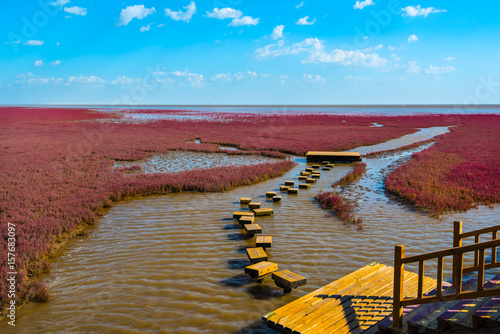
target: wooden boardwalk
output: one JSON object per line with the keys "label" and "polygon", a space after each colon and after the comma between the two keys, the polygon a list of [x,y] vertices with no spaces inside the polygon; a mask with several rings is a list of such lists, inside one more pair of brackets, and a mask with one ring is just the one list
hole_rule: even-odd
{"label": "wooden boardwalk", "polygon": [[[263,316],[268,327],[283,333],[348,333],[377,332],[377,324],[392,313],[392,303],[394,272],[393,267],[376,263],[372,263],[319,289],[312,292],[278,309]],[[416,297],[418,290],[418,275],[405,271],[403,280],[405,297]],[[437,283],[435,279],[424,277],[423,284],[423,289],[425,293],[435,288]]]}

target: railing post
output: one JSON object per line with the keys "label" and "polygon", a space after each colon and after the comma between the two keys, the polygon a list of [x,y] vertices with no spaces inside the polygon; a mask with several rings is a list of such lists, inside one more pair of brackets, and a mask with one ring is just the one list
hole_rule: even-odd
{"label": "railing post", "polygon": [[[453,256],[452,273],[452,282],[453,286],[457,292],[461,292],[462,280],[463,256],[463,254],[457,254]],[[458,247],[462,246],[462,240],[461,236],[462,230],[462,221],[454,221],[453,240],[453,247]]]}
{"label": "railing post", "polygon": [[405,245],[395,245],[394,266],[394,276],[393,299],[393,327],[398,328],[402,327],[402,323],[403,309],[401,306],[401,302],[403,298],[403,281],[404,265],[401,260],[405,257]]}

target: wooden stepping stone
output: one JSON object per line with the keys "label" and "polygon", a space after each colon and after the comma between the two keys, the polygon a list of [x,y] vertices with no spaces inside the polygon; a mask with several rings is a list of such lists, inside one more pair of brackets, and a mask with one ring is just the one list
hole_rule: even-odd
{"label": "wooden stepping stone", "polygon": [[261,203],[259,202],[252,202],[248,204],[249,208],[252,209],[256,209],[261,207]]}
{"label": "wooden stepping stone", "polygon": [[267,248],[271,248],[272,246],[272,236],[257,236],[256,239],[256,244],[255,242],[256,247],[261,247],[265,250]]}
{"label": "wooden stepping stone", "polygon": [[300,172],[301,176],[310,176],[311,173],[309,172]]}
{"label": "wooden stepping stone", "polygon": [[333,168],[334,166],[334,164],[332,163],[328,164],[325,166],[329,167]]}
{"label": "wooden stepping stone", "polygon": [[280,202],[282,198],[281,196],[274,196],[273,198],[273,202]]}
{"label": "wooden stepping stone", "polygon": [[246,224],[253,224],[255,220],[255,216],[243,216],[239,218],[239,224],[243,225]]}
{"label": "wooden stepping stone", "polygon": [[320,178],[320,174],[313,174],[312,173],[311,178],[316,179]]}
{"label": "wooden stepping stone", "polygon": [[252,265],[263,261],[267,261],[268,259],[267,255],[263,248],[261,247],[256,247],[254,248],[247,248],[246,251],[248,257]]}
{"label": "wooden stepping stone", "polygon": [[248,266],[244,269],[245,273],[249,275],[251,277],[257,279],[261,279],[270,274],[273,272],[278,270],[278,264],[276,263],[266,261],[262,261],[262,262]]}
{"label": "wooden stepping stone", "polygon": [[311,186],[310,184],[306,183],[301,183],[303,184],[299,184],[299,188],[305,189],[309,189]]}
{"label": "wooden stepping stone", "polygon": [[288,270],[284,270],[280,271],[276,271],[272,273],[272,278],[275,282],[278,287],[283,288],[285,293],[289,293],[293,289],[306,284],[307,280],[303,277]]}
{"label": "wooden stepping stone", "polygon": [[321,169],[324,170],[331,170],[331,167],[325,166]]}
{"label": "wooden stepping stone", "polygon": [[312,168],[306,168],[305,171],[308,172],[312,172],[315,170]]}
{"label": "wooden stepping stone", "polygon": [[251,198],[241,197],[240,200],[240,204],[249,204],[251,202]]}
{"label": "wooden stepping stone", "polygon": [[285,181],[285,186],[293,186],[294,185],[294,181]]}
{"label": "wooden stepping stone", "polygon": [[252,237],[256,234],[261,234],[262,232],[262,228],[257,224],[248,224],[244,225],[245,230],[248,236]]}
{"label": "wooden stepping stone", "polygon": [[266,193],[266,197],[272,197],[277,196],[277,192],[273,192],[269,191],[267,192]]}
{"label": "wooden stepping stone", "polygon": [[272,208],[260,208],[258,209],[254,209],[252,210],[256,217],[257,216],[264,216],[273,214],[274,212]]}
{"label": "wooden stepping stone", "polygon": [[320,165],[313,165],[312,168],[315,169],[319,169],[320,167]]}
{"label": "wooden stepping stone", "polygon": [[233,218],[238,219],[243,216],[254,216],[254,214],[253,212],[245,211],[237,211],[233,213]]}
{"label": "wooden stepping stone", "polygon": [[299,181],[304,180],[305,180],[309,177],[307,176],[299,176],[298,179]]}
{"label": "wooden stepping stone", "polygon": [[280,186],[280,191],[284,192],[288,191],[289,187],[287,186]]}
{"label": "wooden stepping stone", "polygon": [[330,161],[322,161],[322,164],[326,165],[330,164]]}
{"label": "wooden stepping stone", "polygon": [[299,189],[297,188],[289,188],[288,190],[288,194],[298,194]]}
{"label": "wooden stepping stone", "polygon": [[313,178],[308,178],[304,181],[306,181],[306,183],[313,184],[311,183],[316,183],[317,180]]}

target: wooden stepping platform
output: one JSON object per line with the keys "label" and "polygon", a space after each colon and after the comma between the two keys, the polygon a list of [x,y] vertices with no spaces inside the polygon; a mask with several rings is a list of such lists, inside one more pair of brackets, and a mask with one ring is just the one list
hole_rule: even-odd
{"label": "wooden stepping platform", "polygon": [[273,202],[280,202],[282,198],[281,196],[275,196],[271,199],[273,199]]}
{"label": "wooden stepping platform", "polygon": [[262,232],[262,228],[257,224],[245,224],[244,227],[247,234],[247,235],[251,237],[255,235],[256,234],[261,234]]}
{"label": "wooden stepping platform", "polygon": [[252,216],[256,215],[252,212],[246,211],[237,211],[233,213],[233,218],[238,219],[243,216]]}
{"label": "wooden stepping platform", "polygon": [[312,172],[315,170],[312,168],[305,168],[305,171],[308,172]]}
{"label": "wooden stepping platform", "polygon": [[253,224],[255,220],[255,216],[253,215],[251,216],[241,216],[238,220],[239,224],[243,225],[244,224]]}
{"label": "wooden stepping platform", "polygon": [[297,188],[289,188],[288,190],[288,194],[298,194],[299,189]]}
{"label": "wooden stepping platform", "polygon": [[324,166],[323,168],[322,166],[322,170],[331,170],[332,167]]}
{"label": "wooden stepping platform", "polygon": [[301,176],[310,176],[311,173],[309,172],[300,172]]}
{"label": "wooden stepping platform", "polygon": [[329,167],[333,168],[334,166],[334,164],[332,163],[328,164],[325,166]]}
{"label": "wooden stepping platform", "polygon": [[283,270],[281,271],[277,271],[272,273],[272,278],[277,286],[283,289],[285,293],[289,293],[293,289],[298,288],[298,287],[306,284],[307,280],[303,277],[288,270]]}
{"label": "wooden stepping platform", "polygon": [[317,169],[318,169],[322,166],[318,165],[313,165],[312,168]]}
{"label": "wooden stepping platform", "polygon": [[306,183],[313,184],[311,183],[315,183],[318,181],[314,178],[308,178],[304,181],[306,181]]}
{"label": "wooden stepping platform", "polygon": [[256,244],[255,242],[256,247],[261,247],[264,249],[273,247],[272,246],[272,236],[257,236],[256,239]]}
{"label": "wooden stepping platform", "polygon": [[[376,325],[392,313],[393,277],[395,271],[392,267],[376,263],[372,263],[300,298],[278,309],[263,316],[267,326],[282,333],[360,333]],[[414,297],[418,294],[418,275],[405,271],[403,280],[405,297],[409,296]],[[423,283],[423,291],[426,292],[436,287],[437,280],[424,276]]]}
{"label": "wooden stepping platform", "polygon": [[261,247],[256,247],[254,248],[247,248],[246,251],[248,257],[250,261],[250,263],[255,264],[263,261],[267,261],[268,259],[267,255],[263,248]]}
{"label": "wooden stepping platform", "polygon": [[312,173],[311,178],[316,179],[320,178],[320,174],[313,174]]}
{"label": "wooden stepping platform", "polygon": [[280,191],[283,192],[287,192],[289,188],[288,186],[280,186]]}
{"label": "wooden stepping platform", "polygon": [[285,181],[285,186],[294,186],[294,181]]}
{"label": "wooden stepping platform", "polygon": [[259,202],[252,202],[248,204],[249,208],[252,209],[256,209],[261,207],[261,203]]}
{"label": "wooden stepping platform", "polygon": [[257,209],[252,209],[252,210],[256,217],[257,216],[263,216],[270,215],[274,213],[274,210],[271,208],[261,208]]}
{"label": "wooden stepping platform", "polygon": [[302,175],[298,177],[298,180],[301,181],[305,180],[309,177],[304,175],[303,177]]}
{"label": "wooden stepping platform", "polygon": [[266,191],[266,197],[273,197],[277,195],[277,192],[268,191],[267,193]]}
{"label": "wooden stepping platform", "polygon": [[251,265],[246,267],[244,271],[247,274],[253,278],[257,279],[261,279],[265,277],[275,271],[278,270],[278,264],[276,263],[265,261],[263,261],[256,264]]}
{"label": "wooden stepping platform", "polygon": [[323,166],[324,165],[326,165],[330,164],[330,161],[322,161]]}
{"label": "wooden stepping platform", "polygon": [[311,186],[311,184],[307,183],[301,183],[303,184],[299,184],[299,188],[305,189],[309,189]]}
{"label": "wooden stepping platform", "polygon": [[241,197],[240,200],[240,204],[249,204],[251,202],[251,198]]}

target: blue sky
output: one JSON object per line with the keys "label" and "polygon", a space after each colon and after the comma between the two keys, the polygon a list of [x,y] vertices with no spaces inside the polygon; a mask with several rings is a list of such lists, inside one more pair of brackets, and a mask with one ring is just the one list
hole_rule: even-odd
{"label": "blue sky", "polygon": [[195,1],[185,0],[132,1],[62,0],[0,0],[0,67],[0,104],[365,104],[500,104],[500,1],[482,1],[346,0],[342,1],[284,0],[262,1],[252,0]]}

